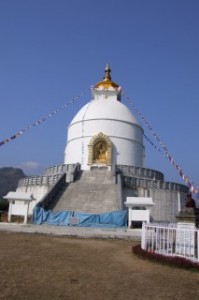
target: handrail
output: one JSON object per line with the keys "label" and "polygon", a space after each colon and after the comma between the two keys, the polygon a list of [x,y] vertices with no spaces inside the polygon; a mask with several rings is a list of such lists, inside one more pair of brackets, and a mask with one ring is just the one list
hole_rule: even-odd
{"label": "handrail", "polygon": [[67,175],[67,180],[68,178],[70,179],[66,181],[69,182],[73,182],[76,175],[79,170],[80,170],[81,166],[78,162],[77,164],[57,165],[47,169],[46,168],[45,175],[41,176],[33,176],[25,177],[19,180],[18,185],[18,187],[30,185],[37,185],[41,186],[44,185],[48,185],[50,186],[54,184],[60,177],[63,173],[66,173]]}
{"label": "handrail", "polygon": [[74,182],[75,179],[78,172],[79,172],[80,168],[80,164],[79,163],[75,163],[77,164],[71,165],[71,170],[66,173],[66,181],[67,183]]}
{"label": "handrail", "polygon": [[55,174],[47,176],[32,176],[23,178],[19,180],[18,184],[19,188],[20,186],[29,185],[49,185],[51,186],[53,184],[60,178],[61,174],[61,173],[59,174]]}
{"label": "handrail", "polygon": [[[60,189],[66,182],[66,181],[69,182],[74,182],[75,178],[78,173],[80,169],[80,164],[78,163],[74,165],[73,166],[73,170],[67,174],[68,173],[64,173],[60,175],[60,176],[51,187],[49,190],[42,198],[37,204],[37,206],[47,209],[49,205],[54,199]],[[66,180],[66,177],[69,173],[70,179],[69,181]]]}
{"label": "handrail", "polygon": [[163,173],[160,172],[155,170],[146,168],[133,166],[123,165],[117,165],[116,168],[117,172],[121,172],[123,176],[124,175],[132,175],[144,178],[160,180],[164,181],[164,177]]}
{"label": "handrail", "polygon": [[42,198],[37,204],[36,206],[41,207],[45,209],[46,209],[53,200],[55,196],[62,186],[65,184],[66,180],[66,173],[63,173],[59,179],[55,182],[49,190]]}
{"label": "handrail", "polygon": [[142,187],[148,189],[161,189],[166,190],[183,192],[183,193],[187,194],[189,190],[188,187],[182,184],[170,182],[164,182],[164,181],[148,179],[144,178],[140,178],[129,175],[122,174],[123,184],[126,186],[135,188],[138,187]]}
{"label": "handrail", "polygon": [[45,169],[45,173],[43,173],[47,176],[55,174],[66,173],[69,171],[70,171],[74,168],[76,164],[62,164],[60,165],[56,165],[49,167]]}

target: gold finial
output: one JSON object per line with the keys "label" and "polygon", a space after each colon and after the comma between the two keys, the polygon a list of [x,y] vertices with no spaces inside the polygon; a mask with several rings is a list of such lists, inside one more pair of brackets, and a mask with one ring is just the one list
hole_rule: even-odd
{"label": "gold finial", "polygon": [[111,75],[110,77],[111,69],[109,65],[110,64],[106,64],[105,71],[104,79],[109,80],[111,80]]}
{"label": "gold finial", "polygon": [[104,71],[105,72],[103,80],[99,82],[95,85],[95,88],[101,87],[101,86],[106,89],[110,88],[108,87],[118,88],[119,86],[111,80],[111,75],[110,77],[111,69],[109,65],[110,64],[107,64]]}

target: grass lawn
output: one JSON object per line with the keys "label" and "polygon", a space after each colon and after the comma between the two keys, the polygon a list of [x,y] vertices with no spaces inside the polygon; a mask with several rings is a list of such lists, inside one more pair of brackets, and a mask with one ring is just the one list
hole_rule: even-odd
{"label": "grass lawn", "polygon": [[28,234],[0,232],[0,292],[0,299],[28,299],[33,299],[37,300],[42,299],[60,299],[105,300],[118,299],[125,300],[129,299],[158,300],[166,299],[173,300],[199,300],[199,273],[180,269],[173,267],[163,266],[138,258],[132,254],[132,246],[137,243],[130,241],[120,240],[85,239],[62,237],[58,237],[34,234]]}

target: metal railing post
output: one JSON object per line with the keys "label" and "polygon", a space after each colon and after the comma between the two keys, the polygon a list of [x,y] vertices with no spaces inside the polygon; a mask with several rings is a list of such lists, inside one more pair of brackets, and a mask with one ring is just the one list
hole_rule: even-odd
{"label": "metal railing post", "polygon": [[144,250],[146,250],[146,229],[145,222],[143,222],[142,225],[142,235],[141,244],[141,248]]}

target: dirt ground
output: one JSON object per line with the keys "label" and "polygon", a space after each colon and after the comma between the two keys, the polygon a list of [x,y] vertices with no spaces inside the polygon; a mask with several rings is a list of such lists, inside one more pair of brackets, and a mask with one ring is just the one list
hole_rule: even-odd
{"label": "dirt ground", "polygon": [[24,234],[0,232],[0,299],[32,299],[36,300],[43,299],[61,299],[106,300],[113,299],[149,300],[171,299],[169,300],[199,299],[199,273],[179,269],[160,265],[140,259],[134,256],[131,251],[132,246],[136,242],[121,240],[112,240],[84,239],[64,237],[57,237],[33,234]]}

